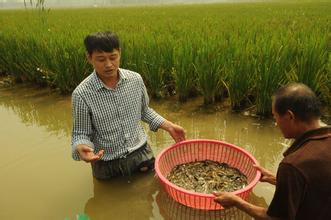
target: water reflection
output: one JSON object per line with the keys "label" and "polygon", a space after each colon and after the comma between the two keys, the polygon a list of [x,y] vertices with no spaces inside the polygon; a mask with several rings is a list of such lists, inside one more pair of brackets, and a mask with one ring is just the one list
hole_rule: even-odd
{"label": "water reflection", "polygon": [[[236,208],[225,209],[217,210],[200,210],[185,206],[177,202],[169,196],[163,188],[158,191],[155,199],[158,206],[160,210],[160,213],[164,219],[169,220],[213,220],[217,220],[221,219],[226,220],[249,220],[254,219],[247,214]],[[267,207],[267,204],[264,198],[258,196],[251,192],[248,201],[262,207]]]}
{"label": "water reflection", "polygon": [[66,136],[70,135],[71,129],[71,112],[70,97],[64,96],[60,96],[53,92],[49,90],[45,89],[34,89],[30,87],[20,85],[13,88],[2,88],[0,98],[0,106],[4,107],[16,113],[24,124],[30,126],[40,126],[46,128],[51,134],[62,135]]}
{"label": "water reflection", "polygon": [[85,212],[92,220],[117,219],[139,219],[143,220],[152,218],[152,213],[153,195],[158,189],[158,184],[153,172],[146,174],[136,174],[130,179],[123,177],[115,178],[108,181],[100,181],[94,178],[93,177],[94,196],[88,200],[85,206]]}
{"label": "water reflection", "polygon": [[[107,181],[100,181],[93,178],[93,182],[94,194],[92,198],[88,199],[85,206],[84,211],[90,218],[91,220],[114,219],[135,219],[139,220],[152,219],[179,220],[210,220],[214,219],[235,220],[251,220],[252,218],[243,212],[235,208],[209,211],[210,210],[203,210],[195,209],[182,205],[171,198],[160,186],[153,173],[146,174],[135,174],[132,178],[122,177],[117,178]],[[266,207],[267,205],[263,197],[258,197],[252,192],[248,200],[260,206]]]}
{"label": "water reflection", "polygon": [[233,220],[246,220],[251,218],[241,211],[237,209],[233,208],[229,209],[215,210],[212,211],[195,209],[182,205],[174,200],[162,189],[158,193],[156,197],[156,201],[160,209],[161,214],[165,220],[197,220],[208,219],[212,220],[216,219]]}

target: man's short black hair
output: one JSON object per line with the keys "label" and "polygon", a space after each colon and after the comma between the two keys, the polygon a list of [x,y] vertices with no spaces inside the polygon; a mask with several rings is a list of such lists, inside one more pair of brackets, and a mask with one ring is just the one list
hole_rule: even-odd
{"label": "man's short black hair", "polygon": [[320,103],[314,92],[307,86],[301,83],[292,83],[278,89],[273,95],[274,107],[275,111],[280,115],[284,115],[288,110],[292,111],[297,118],[304,122],[308,122],[314,119],[318,119],[321,115],[320,107]]}
{"label": "man's short black hair", "polygon": [[118,36],[114,33],[110,31],[106,31],[108,32],[100,32],[92,33],[86,36],[84,40],[85,48],[89,55],[93,55],[91,54],[95,51],[103,52],[101,51],[107,52],[111,52],[115,49],[119,50],[120,48],[120,44]]}

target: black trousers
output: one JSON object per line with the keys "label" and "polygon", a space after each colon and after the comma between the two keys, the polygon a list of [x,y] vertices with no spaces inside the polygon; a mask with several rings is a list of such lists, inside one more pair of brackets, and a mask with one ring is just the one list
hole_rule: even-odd
{"label": "black trousers", "polygon": [[152,151],[149,145],[146,142],[146,144],[134,151],[129,154],[124,158],[121,158],[113,160],[105,161],[101,160],[97,161],[91,163],[93,175],[95,178],[103,180],[109,179],[116,176],[129,176],[133,173],[139,170],[143,167],[147,167],[150,169],[154,169],[154,163],[155,159]]}

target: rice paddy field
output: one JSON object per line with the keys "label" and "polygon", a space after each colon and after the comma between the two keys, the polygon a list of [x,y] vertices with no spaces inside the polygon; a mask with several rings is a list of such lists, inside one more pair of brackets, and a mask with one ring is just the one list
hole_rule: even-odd
{"label": "rice paddy field", "polygon": [[331,106],[331,59],[329,54],[331,49],[331,1],[323,2],[289,3],[284,2],[264,3],[217,4],[158,6],[145,6],[105,8],[53,9],[0,10],[0,74],[9,75],[17,81],[29,82],[54,88],[62,93],[70,93],[92,70],[85,58],[85,50],[83,44],[84,37],[91,32],[111,30],[119,35],[122,49],[121,66],[140,73],[144,78],[149,94],[154,98],[164,98],[175,95],[181,102],[195,96],[203,96],[205,104],[212,104],[217,101],[229,100],[233,109],[240,110],[253,107],[259,115],[270,115],[271,96],[276,88],[289,82],[302,82],[308,85],[319,95],[325,106]]}

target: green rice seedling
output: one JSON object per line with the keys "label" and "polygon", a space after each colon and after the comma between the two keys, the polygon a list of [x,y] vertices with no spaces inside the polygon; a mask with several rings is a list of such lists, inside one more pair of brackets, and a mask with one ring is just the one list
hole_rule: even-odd
{"label": "green rice seedling", "polygon": [[176,42],[175,39],[170,36],[169,38],[163,39],[167,42],[163,42],[161,52],[162,61],[161,63],[162,69],[164,72],[163,76],[162,76],[164,84],[163,88],[164,94],[170,96],[175,94],[175,84],[173,72],[172,72],[174,68],[175,64],[174,65],[175,60],[174,55],[175,54],[174,50]]}
{"label": "green rice seedling", "polygon": [[329,95],[330,76],[330,72],[328,72],[328,68],[329,56],[327,45],[327,40],[323,39],[319,42],[315,36],[314,38],[312,34],[309,39],[305,41],[304,45],[299,45],[295,61],[292,66],[292,70],[287,74],[288,80],[292,82],[301,82],[305,84],[311,88],[323,99]]}
{"label": "green rice seedling", "polygon": [[142,74],[145,80],[146,84],[149,89],[150,95],[153,97],[151,98],[155,98],[159,99],[163,96],[164,82],[164,77],[165,71],[163,68],[162,64],[163,60],[162,51],[162,43],[156,39],[152,38],[148,38],[147,42],[143,45],[145,45],[143,57],[141,57],[143,60],[142,66],[142,70],[141,74]]}
{"label": "green rice seedling", "polygon": [[133,34],[131,38],[127,39],[123,39],[121,45],[121,66],[124,68],[140,73],[142,72],[143,60],[143,56],[144,50],[142,50],[140,40],[138,40],[138,36],[137,36]]}
{"label": "green rice seedling", "polygon": [[0,35],[0,66],[1,72],[12,75],[16,81],[17,80],[21,78],[20,77],[21,73],[17,67],[15,57],[17,49],[18,51],[19,46],[18,46],[16,41],[11,41],[9,44],[9,39],[3,35]]}
{"label": "green rice seedling", "polygon": [[[3,41],[7,50],[3,51],[1,58],[5,71],[13,76],[16,80],[21,81],[30,82],[34,82],[40,85],[46,85],[46,80],[42,76],[39,71],[38,67],[40,63],[40,57],[37,51],[39,45],[34,43],[34,40],[31,40],[31,38],[25,39],[17,38],[19,39],[8,39],[4,38]],[[31,53],[31,51],[35,51],[35,53]]]}
{"label": "green rice seedling", "polygon": [[209,45],[203,45],[198,49],[197,54],[194,60],[194,67],[197,77],[198,86],[204,98],[204,104],[208,105],[214,103],[216,95],[219,91],[222,84],[221,75],[222,67],[224,64],[222,53],[222,49],[216,45],[213,46],[211,42]]}
{"label": "green rice seedling", "polygon": [[176,92],[178,96],[180,102],[185,102],[189,98],[196,85],[196,74],[193,63],[196,56],[196,50],[195,46],[182,42],[184,43],[179,43],[179,45],[175,48],[174,53],[174,67],[172,73],[174,77],[176,88]]}
{"label": "green rice seedling", "polygon": [[47,78],[44,74],[43,68],[40,67],[43,66],[43,57],[42,55],[47,51],[42,48],[41,45],[32,38],[27,38],[29,39],[22,39],[18,42],[24,44],[19,47],[18,53],[16,59],[19,59],[19,62],[17,62],[18,67],[21,69],[21,78],[23,78],[25,82],[26,81],[33,82],[37,84],[42,86],[46,86],[47,84]]}
{"label": "green rice seedling", "polygon": [[225,82],[228,92],[231,103],[232,109],[237,110],[243,109],[245,107],[251,102],[250,97],[253,93],[255,85],[256,67],[257,66],[256,61],[252,55],[247,52],[243,51],[235,55],[232,59],[226,66],[226,73]]}
{"label": "green rice seedling", "polygon": [[147,37],[143,38],[135,37],[135,39],[129,40],[128,43],[123,43],[125,55],[122,58],[122,63],[125,67],[133,70],[141,74],[145,82],[151,97],[156,98],[160,98],[164,96],[165,90],[164,92],[165,85],[164,78],[166,73],[168,75],[172,66],[172,49],[169,44],[165,43],[163,39],[152,37]]}
{"label": "green rice seedling", "polygon": [[290,65],[290,62],[288,62],[289,50],[285,46],[274,44],[272,42],[264,41],[264,47],[260,52],[260,54],[257,58],[256,64],[257,64],[256,71],[257,69],[256,90],[256,108],[257,114],[265,116],[270,115],[271,111],[271,97],[274,91],[281,85],[285,83],[286,72]]}
{"label": "green rice seedling", "polygon": [[[327,86],[323,88],[321,92],[323,95],[323,99],[322,99],[324,103],[328,106],[330,113],[331,111],[331,57],[329,53],[328,56],[328,63],[326,73],[327,77],[326,84]],[[329,46],[331,46],[331,42],[329,40]],[[331,47],[328,47],[328,51],[330,51]]]}
{"label": "green rice seedling", "polygon": [[54,64],[53,63],[55,75],[53,84],[54,83],[58,89],[59,88],[62,93],[66,93],[70,92],[74,88],[86,77],[92,72],[91,66],[87,62],[85,58],[85,52],[83,48],[79,46],[69,45],[69,46],[57,49],[55,55],[58,57],[62,56],[62,58],[57,60]]}
{"label": "green rice seedling", "polygon": [[18,61],[16,58],[19,53],[18,52],[21,46],[20,47],[20,42],[15,40],[16,39],[10,40],[10,36],[7,36],[2,33],[0,36],[1,39],[0,44],[0,58],[1,70],[14,77],[15,80],[20,81],[22,72],[20,66],[18,65]]}

